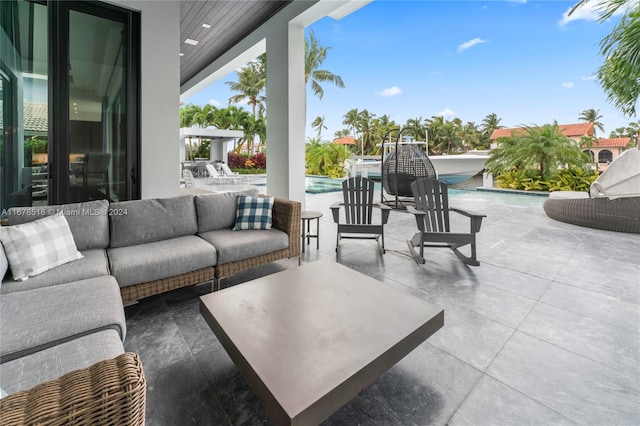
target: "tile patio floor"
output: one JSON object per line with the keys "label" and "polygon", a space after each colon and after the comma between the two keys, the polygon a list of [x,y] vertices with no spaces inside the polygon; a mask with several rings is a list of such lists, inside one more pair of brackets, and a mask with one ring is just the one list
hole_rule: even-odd
{"label": "tile patio floor", "polygon": [[[324,212],[320,222],[320,250],[316,249],[314,239],[303,257],[303,263],[329,258],[445,308],[445,326],[326,421],[326,425],[548,425],[557,424],[640,425],[640,236],[595,230],[556,222],[546,217],[540,206],[495,204],[491,195],[474,192],[453,199],[453,205],[487,214],[477,241],[480,267],[466,267],[447,249],[427,249],[428,263],[419,266],[408,256],[405,241],[415,232],[413,219],[408,213],[393,211],[386,232],[387,254],[381,256],[373,241],[344,240],[339,257],[335,255],[335,229],[328,206],[339,198],[339,193],[307,195],[306,209]],[[270,425],[270,419],[198,311],[198,296],[209,292],[209,285],[200,285],[152,297],[126,308],[128,332],[124,347],[141,355],[147,378],[147,420],[149,425]],[[223,282],[225,286],[237,284],[298,265],[296,260],[287,260],[243,272]]]}

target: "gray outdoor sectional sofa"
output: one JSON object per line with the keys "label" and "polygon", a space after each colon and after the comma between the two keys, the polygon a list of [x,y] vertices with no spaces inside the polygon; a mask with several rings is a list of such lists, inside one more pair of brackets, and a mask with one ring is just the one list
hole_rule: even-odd
{"label": "gray outdoor sectional sofa", "polygon": [[[21,424],[28,417],[49,416],[66,419],[75,424],[99,424],[101,416],[124,419],[113,424],[139,424],[144,421],[144,375],[136,354],[124,354],[123,341],[127,333],[123,304],[177,288],[209,281],[216,282],[241,270],[280,259],[300,256],[300,203],[275,197],[273,207],[273,229],[231,231],[235,221],[237,192],[109,203],[104,200],[58,206],[13,208],[8,211],[9,225],[21,224],[62,211],[67,220],[77,248],[84,257],[57,267],[24,281],[14,281],[7,269],[7,259],[0,243],[0,276],[4,276],[0,290],[0,388],[10,395],[0,399],[0,424]],[[67,376],[89,371],[82,377],[92,385],[81,389]],[[112,370],[109,378],[100,376],[108,366]],[[247,195],[258,195],[252,189]]]}

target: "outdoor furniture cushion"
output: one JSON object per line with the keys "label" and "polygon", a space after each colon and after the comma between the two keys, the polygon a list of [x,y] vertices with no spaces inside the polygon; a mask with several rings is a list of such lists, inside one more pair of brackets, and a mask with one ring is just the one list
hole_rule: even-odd
{"label": "outdoor furniture cushion", "polygon": [[108,329],[77,338],[26,356],[0,364],[0,377],[2,377],[2,388],[10,394],[31,388],[36,385],[59,377],[71,371],[88,367],[99,361],[116,357],[124,352],[123,344],[117,331]]}
{"label": "outdoor furniture cushion", "polygon": [[272,226],[272,214],[274,201],[274,197],[252,197],[240,194],[237,198],[237,206],[234,230],[245,230],[258,229],[269,230]]}
{"label": "outdoor furniture cushion", "polygon": [[67,220],[77,248],[81,251],[89,249],[101,248],[103,249],[109,246],[109,224],[107,212],[109,205],[106,200],[98,200],[88,202],[68,204],[56,206],[30,207],[17,207],[8,209],[8,217],[10,225],[15,225],[25,223],[62,212]]}
{"label": "outdoor furniture cushion", "polygon": [[14,279],[20,281],[26,280],[31,276],[35,276],[63,264],[82,258],[81,254],[77,249],[67,221],[61,213],[50,217],[47,217],[28,223],[0,228],[0,239],[4,246]]}
{"label": "outdoor furniture cushion", "polygon": [[205,232],[231,228],[234,226],[236,217],[237,197],[241,194],[253,196],[258,196],[258,189],[252,188],[247,190],[203,195],[198,195],[195,197],[198,217],[198,232],[202,233]]}
{"label": "outdoor furniture cushion", "polygon": [[607,168],[590,187],[590,194],[592,198],[599,198],[606,197],[610,199],[633,197],[640,197],[640,150],[634,148],[625,151],[610,164]]}
{"label": "outdoor furniture cushion", "polygon": [[216,248],[194,235],[124,247],[111,248],[107,250],[112,274],[117,280],[120,286],[123,287],[175,276],[207,267],[211,267],[216,264],[217,256]]}
{"label": "outdoor furniture cushion", "polygon": [[0,241],[0,282],[2,281],[8,270],[9,264],[8,265],[8,260],[4,251],[4,247]]}
{"label": "outdoor furniture cushion", "polygon": [[109,275],[109,266],[105,249],[91,249],[80,252],[84,257],[75,261],[59,266],[34,277],[29,278],[27,281],[16,281],[12,279],[10,274],[8,274],[0,289],[1,294],[17,291],[30,290],[39,288],[52,286],[96,277]]}
{"label": "outdoor furniture cushion", "polygon": [[229,229],[214,231],[198,234],[201,238],[215,246],[217,251],[217,260],[218,264],[222,264],[251,258],[287,248],[289,241],[288,234],[274,228],[270,230],[248,230],[240,232]]}
{"label": "outdoor furniture cushion", "polygon": [[116,329],[123,341],[126,331],[125,316],[119,289],[116,281],[111,275],[56,286],[4,294],[0,299],[0,362],[7,362],[101,330]]}
{"label": "outdoor furniture cushion", "polygon": [[198,225],[195,204],[193,195],[187,195],[168,198],[127,201],[109,204],[109,216],[111,227],[111,248],[132,246],[189,235],[195,235],[198,231]]}

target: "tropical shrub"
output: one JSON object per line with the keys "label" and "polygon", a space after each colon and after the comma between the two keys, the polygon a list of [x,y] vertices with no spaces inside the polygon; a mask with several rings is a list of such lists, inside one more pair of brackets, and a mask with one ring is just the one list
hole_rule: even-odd
{"label": "tropical shrub", "polygon": [[246,156],[239,154],[235,152],[228,152],[228,166],[232,169],[237,169],[244,168],[245,160],[246,160]]}
{"label": "tropical shrub", "polygon": [[505,171],[496,176],[496,185],[500,188],[531,191],[588,191],[592,182],[597,179],[598,173],[592,169],[587,167],[583,167],[569,166],[568,168],[559,170],[547,180],[541,180],[536,171],[532,170],[521,170],[513,169]]}
{"label": "tropical shrub", "polygon": [[261,152],[255,154],[251,156],[247,156],[246,154],[239,154],[235,152],[228,152],[228,164],[231,169],[235,171],[240,171],[246,169],[254,170],[257,173],[263,173],[266,169],[266,161],[267,161],[265,153]]}
{"label": "tropical shrub", "polygon": [[331,143],[322,143],[314,140],[306,144],[306,174],[315,175],[322,175],[337,178],[344,176],[344,161],[350,157],[350,151],[345,146]]}

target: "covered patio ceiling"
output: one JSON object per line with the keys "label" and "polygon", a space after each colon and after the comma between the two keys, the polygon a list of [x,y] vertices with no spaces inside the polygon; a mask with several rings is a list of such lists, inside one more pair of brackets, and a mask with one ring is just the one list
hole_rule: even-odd
{"label": "covered patio ceiling", "polygon": [[[208,1],[196,0],[180,0],[180,48],[181,56],[180,81],[181,85],[193,77],[250,34],[288,4],[292,0],[256,0],[248,1],[226,0],[212,0]],[[196,45],[185,43],[185,39],[199,42]]]}

